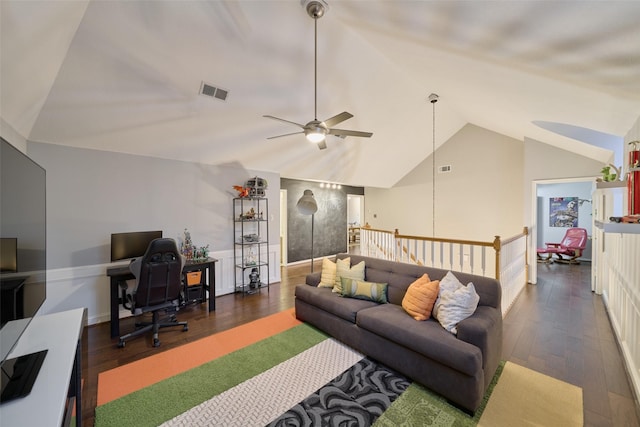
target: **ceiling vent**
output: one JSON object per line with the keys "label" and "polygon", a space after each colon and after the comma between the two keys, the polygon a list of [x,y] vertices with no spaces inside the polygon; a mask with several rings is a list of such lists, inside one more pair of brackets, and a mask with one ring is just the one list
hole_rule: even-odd
{"label": "ceiling vent", "polygon": [[203,81],[200,88],[200,94],[203,95],[218,99],[222,101],[226,101],[229,92],[228,90],[219,88],[209,84]]}
{"label": "ceiling vent", "polygon": [[447,173],[451,172],[452,168],[451,165],[450,165],[439,166],[438,171],[440,173]]}

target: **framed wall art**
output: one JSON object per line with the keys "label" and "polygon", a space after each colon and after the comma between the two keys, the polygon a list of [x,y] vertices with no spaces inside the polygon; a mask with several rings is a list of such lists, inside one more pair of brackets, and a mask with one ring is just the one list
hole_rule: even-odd
{"label": "framed wall art", "polygon": [[578,226],[578,209],[579,205],[578,201],[578,197],[552,197],[549,201],[549,227],[560,227],[569,228]]}

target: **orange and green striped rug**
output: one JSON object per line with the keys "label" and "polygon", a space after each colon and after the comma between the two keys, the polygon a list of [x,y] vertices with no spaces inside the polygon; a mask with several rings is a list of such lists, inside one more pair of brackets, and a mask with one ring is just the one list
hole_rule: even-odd
{"label": "orange and green striped rug", "polygon": [[[414,425],[418,426],[535,425],[582,425],[582,396],[579,388],[508,362],[500,367],[481,407],[473,417],[451,405],[444,399],[331,338],[320,331],[295,319],[294,310],[288,310],[100,374],[95,422],[95,427],[154,426],[209,426],[330,425],[342,421],[344,425],[379,426]],[[360,388],[359,397],[351,391]]]}

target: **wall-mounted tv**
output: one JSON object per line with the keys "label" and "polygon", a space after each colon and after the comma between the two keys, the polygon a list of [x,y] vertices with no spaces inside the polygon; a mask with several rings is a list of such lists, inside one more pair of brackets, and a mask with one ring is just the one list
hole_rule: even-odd
{"label": "wall-mounted tv", "polygon": [[17,260],[17,238],[5,237],[0,237],[0,273],[14,273],[18,271]]}
{"label": "wall-mounted tv", "polygon": [[4,139],[0,138],[0,286],[1,296],[0,362],[2,366],[2,391],[0,395],[0,402],[13,399],[29,392],[32,384],[26,383],[25,379],[35,380],[39,366],[43,359],[42,354],[27,355],[19,359],[21,364],[26,360],[29,365],[28,371],[14,378],[9,375],[16,359],[7,360],[7,357],[29,324],[30,319],[37,313],[46,298],[46,171],[27,156]]}
{"label": "wall-mounted tv", "polygon": [[111,262],[134,258],[144,255],[149,244],[154,239],[163,237],[163,232],[161,231],[145,231],[133,232],[115,233],[111,234]]}

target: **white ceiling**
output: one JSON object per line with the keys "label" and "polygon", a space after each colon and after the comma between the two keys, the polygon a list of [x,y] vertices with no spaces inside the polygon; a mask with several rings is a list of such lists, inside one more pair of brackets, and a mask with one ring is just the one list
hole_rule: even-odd
{"label": "white ceiling", "polygon": [[[4,121],[28,140],[215,164],[239,164],[246,168],[280,173],[282,177],[333,181],[355,185],[390,187],[432,152],[432,106],[426,99],[433,91],[441,97],[436,106],[436,139],[439,146],[468,122],[522,140],[528,137],[605,162],[611,152],[538,127],[532,121],[581,127],[622,138],[640,115],[640,1],[408,1],[404,0],[330,1],[330,10],[318,22],[318,118],[322,120],[346,110],[356,116],[336,127],[374,132],[372,139],[328,137],[328,149],[321,151],[298,135],[271,140],[266,137],[298,131],[295,126],[261,117],[268,114],[303,124],[313,119],[313,22],[298,0],[226,1],[0,1],[1,35],[0,113]],[[199,95],[201,81],[229,90],[226,102]]]}

